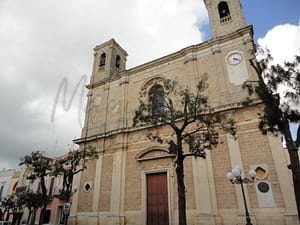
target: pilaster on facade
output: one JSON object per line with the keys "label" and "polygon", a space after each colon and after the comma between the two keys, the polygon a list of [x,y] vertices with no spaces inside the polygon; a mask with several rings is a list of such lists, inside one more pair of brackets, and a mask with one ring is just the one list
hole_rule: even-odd
{"label": "pilaster on facade", "polygon": [[285,207],[285,213],[284,211],[286,223],[287,225],[298,224],[299,224],[299,221],[294,217],[297,215],[296,204],[294,195],[294,191],[292,183],[292,176],[289,170],[286,169],[288,164],[287,156],[285,153],[286,149],[283,149],[282,143],[281,142],[279,137],[268,135],[268,139],[270,144],[270,147],[274,162],[277,166],[276,167],[276,171],[278,178],[278,182],[280,186],[282,193],[284,203]]}
{"label": "pilaster on facade", "polygon": [[[231,165],[233,169],[235,166],[239,166],[242,168],[246,169],[248,167],[244,167],[243,161],[242,160],[241,153],[238,141],[234,137],[229,134],[226,135],[227,139],[229,152]],[[235,185],[236,194],[236,198],[238,203],[238,206],[239,214],[243,215],[245,212],[244,202],[242,194],[240,185]],[[249,197],[247,185],[244,185],[245,195],[246,201],[248,205],[249,209],[251,209],[251,204],[249,200]],[[242,171],[242,176],[245,177],[245,174],[247,177],[247,174],[244,173],[248,171]]]}

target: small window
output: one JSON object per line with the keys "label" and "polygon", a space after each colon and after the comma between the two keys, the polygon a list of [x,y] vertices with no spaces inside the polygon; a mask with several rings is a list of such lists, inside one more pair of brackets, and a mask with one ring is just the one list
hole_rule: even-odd
{"label": "small window", "polygon": [[5,186],[1,185],[0,190],[0,200],[2,198],[2,194],[4,187]]}
{"label": "small window", "polygon": [[44,223],[48,224],[50,220],[51,210],[49,209],[48,208],[45,212],[44,219]]}
{"label": "small window", "polygon": [[57,220],[58,224],[64,224],[64,220],[63,207],[61,204],[59,207],[58,205],[57,212],[56,216],[57,214]]}
{"label": "small window", "polygon": [[85,182],[83,186],[85,192],[87,192],[91,191],[92,185],[92,183],[90,182]]}
{"label": "small window", "polygon": [[49,193],[48,194],[49,196],[53,196],[54,182],[54,177],[52,177],[50,181]]}
{"label": "small window", "polygon": [[116,57],[116,63],[115,64],[116,68],[120,68],[121,60],[120,56],[118,54]]}
{"label": "small window", "polygon": [[155,85],[150,89],[149,94],[149,99],[152,105],[152,115],[157,116],[164,114],[165,110],[164,109],[165,98],[164,100],[164,90],[162,86],[160,85]]}
{"label": "small window", "polygon": [[228,6],[227,2],[223,1],[219,3],[218,8],[220,18],[220,22],[222,23],[230,21],[231,19],[230,11]]}
{"label": "small window", "polygon": [[91,187],[90,184],[87,183],[84,188],[86,189],[84,190],[88,192],[89,191]]}
{"label": "small window", "polygon": [[106,54],[104,53],[102,54],[101,54],[100,58],[100,62],[99,66],[101,67],[105,65],[106,58]]}

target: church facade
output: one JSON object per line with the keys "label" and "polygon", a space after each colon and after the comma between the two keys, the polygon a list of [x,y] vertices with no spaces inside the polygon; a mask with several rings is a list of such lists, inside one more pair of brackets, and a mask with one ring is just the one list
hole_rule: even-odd
{"label": "church facade", "polygon": [[[279,137],[262,135],[258,128],[258,113],[261,109],[262,104],[254,104],[250,107],[242,107],[240,103],[248,95],[241,85],[246,81],[257,80],[257,76],[249,61],[255,59],[255,49],[252,26],[247,26],[243,16],[240,1],[234,0],[204,0],[210,20],[212,39],[202,43],[184,48],[174,53],[130,69],[126,69],[127,52],[113,39],[95,47],[93,69],[88,89],[87,107],[84,127],[80,138],[75,140],[82,150],[94,147],[99,153],[99,158],[88,162],[87,169],[77,177],[78,190],[73,197],[69,223],[76,225],[141,225],[178,224],[177,186],[173,155],[169,154],[168,145],[150,141],[146,134],[150,131],[161,136],[170,136],[170,129],[164,126],[150,127],[133,127],[133,119],[139,103],[138,99],[140,90],[149,91],[155,85],[163,86],[166,79],[176,80],[182,86],[195,90],[195,85],[202,77],[207,76],[209,88],[207,92],[210,104],[214,107],[227,112],[235,119],[237,128],[237,139],[224,132],[219,134],[220,144],[211,151],[207,151],[207,159],[189,157],[184,160],[184,179],[186,188],[187,224],[220,225],[245,224],[245,215],[244,202],[240,186],[231,184],[226,178],[226,173],[237,165],[243,167],[243,177],[251,169],[257,172],[255,183],[244,185],[246,199],[252,223],[259,225],[298,225],[298,221],[291,175],[287,167],[288,161]],[[188,152],[188,146],[184,145],[184,149]]]}

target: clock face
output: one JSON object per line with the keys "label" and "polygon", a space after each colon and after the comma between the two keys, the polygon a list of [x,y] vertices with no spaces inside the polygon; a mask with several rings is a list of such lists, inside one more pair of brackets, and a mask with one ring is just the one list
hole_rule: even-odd
{"label": "clock face", "polygon": [[227,60],[230,65],[235,65],[239,64],[242,60],[242,55],[239,53],[232,53],[232,54],[228,56]]}

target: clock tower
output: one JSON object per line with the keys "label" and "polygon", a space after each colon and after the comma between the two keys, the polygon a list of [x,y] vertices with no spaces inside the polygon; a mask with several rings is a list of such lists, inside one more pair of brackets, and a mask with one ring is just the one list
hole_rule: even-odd
{"label": "clock tower", "polygon": [[229,34],[237,30],[246,26],[246,23],[242,13],[242,7],[239,0],[229,0],[225,1],[221,0],[204,0],[204,2],[208,11],[209,18],[212,38],[216,38],[224,35]]}
{"label": "clock tower", "polygon": [[[225,98],[220,97],[219,101],[222,102],[229,100],[228,96],[233,96],[238,92],[237,96],[241,96],[241,86],[246,80],[257,79],[248,61],[254,58],[255,47],[253,40],[253,31],[252,26],[247,26],[243,15],[240,0],[203,0],[207,9],[209,18],[212,40],[211,38],[212,43],[215,43],[213,47],[213,56],[215,62],[220,61],[216,64],[223,66],[218,67],[219,71],[219,79],[225,81],[220,83],[219,88],[220,92],[220,96],[226,96]],[[238,99],[234,97],[233,101],[237,101]]]}

